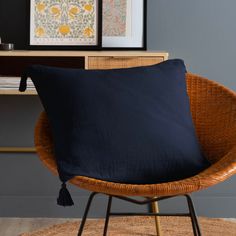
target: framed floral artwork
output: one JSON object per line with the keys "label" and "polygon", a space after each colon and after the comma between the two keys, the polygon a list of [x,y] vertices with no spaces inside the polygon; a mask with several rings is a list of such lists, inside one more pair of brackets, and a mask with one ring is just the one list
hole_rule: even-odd
{"label": "framed floral artwork", "polygon": [[42,49],[73,49],[71,50],[80,49],[96,49],[101,47],[102,31],[102,1],[100,0],[31,0],[30,7],[30,47],[36,47]]}
{"label": "framed floral artwork", "polygon": [[147,0],[103,0],[103,24],[102,41],[102,45],[103,49],[146,49],[146,22]]}

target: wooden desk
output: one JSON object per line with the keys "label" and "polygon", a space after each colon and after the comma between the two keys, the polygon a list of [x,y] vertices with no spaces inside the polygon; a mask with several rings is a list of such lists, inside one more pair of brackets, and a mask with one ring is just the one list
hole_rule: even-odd
{"label": "wooden desk", "polygon": [[[40,64],[54,66],[73,68],[96,69],[102,69],[123,68],[156,64],[168,59],[168,53],[164,52],[138,51],[0,51],[0,75],[6,77],[20,77],[22,73],[26,67],[32,64]],[[0,95],[37,95],[36,90],[27,90],[23,93],[19,93],[18,89],[7,89],[0,88]],[[35,149],[32,147],[0,147],[0,152],[13,152],[17,153],[26,152],[35,152]]]}
{"label": "wooden desk", "polygon": [[[0,51],[0,75],[5,76],[20,76],[21,74],[28,65],[35,64],[73,68],[96,69],[101,69],[124,68],[156,64],[168,59],[168,53],[164,52],[136,51],[12,51],[8,52],[4,51]],[[0,152],[10,152],[19,153],[24,152],[26,153],[35,151],[34,147],[0,147]],[[0,89],[0,95],[37,95],[36,91],[31,90],[21,93],[16,89],[10,90]],[[160,225],[159,218],[155,216],[157,235],[160,235]],[[157,203],[152,203],[152,208],[154,212],[159,212]]]}
{"label": "wooden desk", "polygon": [[[168,53],[164,52],[131,51],[0,51],[0,76],[8,77],[16,76],[20,76],[23,71],[28,65],[35,64],[41,64],[46,65],[73,68],[96,69],[126,68],[129,67],[139,66],[156,64],[165,60],[168,58]],[[0,87],[0,95],[36,95],[36,92],[28,90],[24,93],[20,93],[17,89],[10,90],[2,89]]]}
{"label": "wooden desk", "polygon": [[[40,64],[54,66],[73,68],[96,69],[102,69],[123,68],[156,64],[168,59],[168,53],[164,52],[138,51],[0,51],[0,75],[5,77],[20,76],[26,67],[32,64]],[[23,93],[19,93],[18,89],[12,89],[12,90],[0,88],[0,95],[37,95],[36,90],[27,90]],[[35,152],[35,149],[32,147],[0,147],[0,152]]]}

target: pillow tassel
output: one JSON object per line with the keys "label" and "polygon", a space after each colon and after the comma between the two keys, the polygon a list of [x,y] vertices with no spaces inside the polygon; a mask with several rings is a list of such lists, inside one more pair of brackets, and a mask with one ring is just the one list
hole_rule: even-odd
{"label": "pillow tassel", "polygon": [[64,181],[61,186],[61,187],[58,198],[57,199],[57,204],[61,206],[70,206],[74,205],[74,203],[68,190],[66,186],[66,184]]}
{"label": "pillow tassel", "polygon": [[26,73],[22,73],[24,74],[21,76],[20,86],[19,84],[19,90],[20,92],[24,92],[26,90],[27,86],[27,81],[28,75],[27,77]]}

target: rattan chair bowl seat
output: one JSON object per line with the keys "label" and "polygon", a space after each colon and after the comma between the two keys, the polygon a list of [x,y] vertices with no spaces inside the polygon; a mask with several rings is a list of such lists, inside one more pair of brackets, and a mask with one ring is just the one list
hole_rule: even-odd
{"label": "rattan chair bowl seat", "polygon": [[[212,186],[225,180],[236,173],[236,94],[223,86],[200,76],[186,73],[187,88],[190,99],[191,111],[197,134],[200,143],[204,154],[212,164],[211,166],[202,172],[192,177],[182,180],[158,184],[150,184],[140,185],[116,183],[110,182],[82,176],[77,176],[70,180],[71,183],[81,188],[95,192],[99,192],[112,195],[137,196],[169,196],[180,195],[190,193]],[[42,112],[35,127],[35,144],[36,150],[41,160],[50,171],[58,175],[56,162],[53,150],[53,142],[49,123],[45,112]]]}

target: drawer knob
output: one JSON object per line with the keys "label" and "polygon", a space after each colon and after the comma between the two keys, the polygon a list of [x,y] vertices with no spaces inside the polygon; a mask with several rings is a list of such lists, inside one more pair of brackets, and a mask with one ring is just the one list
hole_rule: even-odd
{"label": "drawer knob", "polygon": [[139,57],[133,56],[112,56],[109,58],[114,59],[121,59],[125,60],[130,59],[136,59]]}

